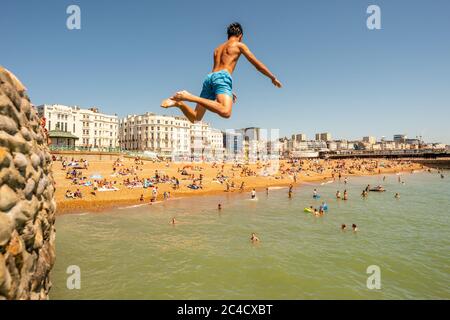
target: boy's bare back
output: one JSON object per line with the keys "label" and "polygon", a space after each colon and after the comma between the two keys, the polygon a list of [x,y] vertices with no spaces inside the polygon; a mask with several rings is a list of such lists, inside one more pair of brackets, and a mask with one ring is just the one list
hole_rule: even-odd
{"label": "boy's bare back", "polygon": [[226,69],[231,74],[232,74],[236,66],[238,60],[241,54],[241,50],[239,46],[240,42],[234,39],[230,39],[216,48],[214,51],[214,61],[213,72],[215,72]]}
{"label": "boy's bare back", "polygon": [[237,38],[233,37],[215,49],[214,54],[214,60],[213,73],[222,70],[227,70],[231,74],[232,74],[242,53],[246,57],[248,61],[254,65],[256,69],[271,79],[273,84],[277,87],[281,87],[281,84],[276,78],[262,62],[258,60],[255,56],[246,45]]}

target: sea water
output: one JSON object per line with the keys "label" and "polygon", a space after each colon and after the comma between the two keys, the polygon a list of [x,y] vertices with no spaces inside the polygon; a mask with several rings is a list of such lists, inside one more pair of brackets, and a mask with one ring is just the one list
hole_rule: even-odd
{"label": "sea water", "polygon": [[[350,177],[347,185],[343,182],[302,184],[294,189],[293,197],[289,200],[287,188],[257,192],[257,201],[250,201],[250,193],[233,193],[216,196],[194,197],[169,200],[158,204],[116,209],[101,213],[57,216],[57,260],[51,275],[53,286],[49,297],[53,299],[450,299],[450,175],[441,180],[439,174],[423,173],[401,175],[402,184],[395,175],[368,177]],[[381,289],[371,289],[367,285],[369,266],[378,266]],[[319,207],[324,200],[330,209],[322,218],[305,213],[303,209],[310,206]],[[360,196],[367,184],[374,186],[382,183],[387,191],[382,193],[370,192],[366,200]],[[80,289],[70,289],[73,273],[69,266],[79,266]],[[335,192],[348,190],[349,201],[335,199]],[[253,231],[260,237],[260,243],[252,244],[249,239]],[[321,196],[317,201],[311,198],[315,187]],[[359,231],[355,233],[350,230],[353,222],[358,226]],[[340,227],[344,222],[350,229],[343,232]],[[169,223],[174,216],[178,222],[175,226]],[[400,199],[393,198],[398,191]],[[223,210],[216,209],[221,202]]]}

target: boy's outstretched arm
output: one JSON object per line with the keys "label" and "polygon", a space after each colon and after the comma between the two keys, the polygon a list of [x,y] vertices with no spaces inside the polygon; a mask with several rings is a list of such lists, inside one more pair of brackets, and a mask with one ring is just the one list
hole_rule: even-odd
{"label": "boy's outstretched arm", "polygon": [[281,88],[282,86],[281,82],[279,81],[261,61],[259,61],[246,45],[244,43],[240,43],[239,46],[240,49],[242,54],[246,57],[248,61],[254,65],[257,70],[268,77],[272,80],[272,82],[276,87]]}

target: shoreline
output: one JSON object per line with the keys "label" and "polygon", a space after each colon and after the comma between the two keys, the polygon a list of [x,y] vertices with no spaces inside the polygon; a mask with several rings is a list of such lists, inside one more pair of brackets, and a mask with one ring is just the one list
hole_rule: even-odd
{"label": "shoreline", "polygon": [[[84,213],[95,214],[100,214],[110,209],[119,207],[152,205],[148,199],[141,201],[134,196],[123,199],[66,199],[61,202],[57,202],[56,216],[75,214],[80,214]],[[156,204],[189,197],[228,195],[247,193],[251,191],[253,187],[245,187],[244,191],[236,190],[228,191],[215,189],[209,190],[194,190],[172,191],[170,200],[157,200]],[[310,183],[318,183],[332,180],[334,178],[329,174],[299,178],[295,184],[293,181],[268,181],[266,186],[259,185],[254,187],[256,191],[265,191],[266,187],[281,187],[286,188],[291,184],[297,187]],[[415,173],[424,171],[429,168],[415,163],[413,168],[399,170],[390,168],[374,173],[368,173],[346,174],[342,176],[342,180],[346,177],[360,177],[377,176],[391,174]]]}

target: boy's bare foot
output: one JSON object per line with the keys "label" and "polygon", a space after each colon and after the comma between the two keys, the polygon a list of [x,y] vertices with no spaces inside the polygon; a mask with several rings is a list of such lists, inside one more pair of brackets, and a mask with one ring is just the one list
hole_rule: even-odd
{"label": "boy's bare foot", "polygon": [[192,94],[185,90],[177,92],[176,92],[174,96],[173,96],[170,98],[176,101],[189,101],[189,100],[192,96]]}
{"label": "boy's bare foot", "polygon": [[177,101],[174,100],[170,98],[168,99],[167,99],[163,101],[162,100],[161,107],[166,108],[175,107],[177,105]]}

